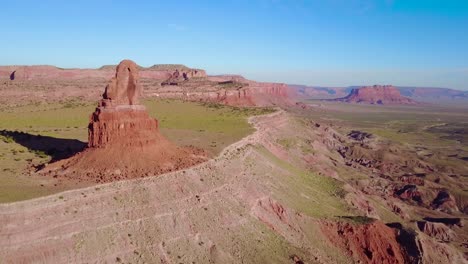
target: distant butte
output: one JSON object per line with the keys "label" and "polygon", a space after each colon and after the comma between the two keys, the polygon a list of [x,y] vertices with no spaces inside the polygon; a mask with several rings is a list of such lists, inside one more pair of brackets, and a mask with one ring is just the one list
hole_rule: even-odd
{"label": "distant butte", "polygon": [[191,147],[179,147],[173,144],[160,134],[157,120],[150,117],[144,106],[139,104],[141,89],[139,82],[139,69],[133,61],[125,60],[117,66],[115,75],[109,82],[95,112],[91,116],[88,128],[88,146],[85,150],[70,158],[50,164],[43,170],[58,176],[67,176],[84,180],[103,182],[154,175],[185,168],[206,160],[205,151]]}
{"label": "distant butte", "polygon": [[342,98],[332,99],[332,101],[335,101],[351,103],[371,104],[386,105],[413,105],[419,103],[401,95],[399,90],[395,87],[390,85],[373,85],[375,86],[370,86],[352,89],[349,95]]}

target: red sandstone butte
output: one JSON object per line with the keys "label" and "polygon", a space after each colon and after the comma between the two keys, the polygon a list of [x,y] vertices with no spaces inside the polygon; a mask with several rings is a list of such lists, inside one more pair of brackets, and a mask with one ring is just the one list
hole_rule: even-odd
{"label": "red sandstone butte", "polygon": [[411,99],[401,96],[400,91],[396,87],[389,85],[383,85],[385,86],[377,85],[372,86],[363,87],[352,90],[348,96],[341,98],[333,99],[333,101],[337,101],[351,103],[375,104],[390,105],[408,105],[417,104],[417,102]]}
{"label": "red sandstone butte", "polygon": [[140,177],[159,174],[188,167],[200,162],[206,160],[204,151],[191,147],[181,148],[172,143],[159,133],[157,120],[150,117],[144,106],[138,104],[141,91],[139,80],[139,71],[137,65],[129,60],[124,60],[117,67],[115,76],[110,80],[96,110],[92,113],[88,127],[88,147],[83,151],[68,159],[49,164],[45,170],[58,175],[71,176],[75,178],[100,182],[106,182],[115,180]]}

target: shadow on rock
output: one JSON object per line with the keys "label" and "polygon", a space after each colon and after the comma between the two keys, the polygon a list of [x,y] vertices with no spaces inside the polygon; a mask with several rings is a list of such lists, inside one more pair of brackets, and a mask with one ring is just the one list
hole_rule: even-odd
{"label": "shadow on rock", "polygon": [[387,223],[386,225],[394,229],[397,233],[397,241],[401,246],[405,252],[406,257],[405,262],[410,263],[421,263],[422,259],[422,254],[417,237],[417,233],[413,230],[405,228],[401,223]]}
{"label": "shadow on rock", "polygon": [[43,154],[47,155],[51,157],[51,163],[59,160],[68,158],[81,151],[88,145],[81,141],[73,139],[69,139],[57,138],[47,136],[35,135],[23,132],[16,131],[0,130],[0,135],[13,140],[17,143],[27,148],[31,151],[39,154]]}

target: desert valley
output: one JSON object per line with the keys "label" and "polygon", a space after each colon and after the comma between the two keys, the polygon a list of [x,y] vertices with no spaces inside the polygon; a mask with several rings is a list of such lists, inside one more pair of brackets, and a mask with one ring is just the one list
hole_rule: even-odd
{"label": "desert valley", "polygon": [[251,0],[217,1],[22,0],[1,2],[0,9],[0,201],[0,264],[112,263],[124,264],[468,264],[468,33],[468,1],[362,0]]}
{"label": "desert valley", "polygon": [[466,92],[447,89],[404,88],[385,85],[345,88],[326,88],[251,81],[239,75],[209,75],[206,71],[179,65],[156,65],[145,68],[125,59],[119,64],[93,69],[63,69],[52,66],[0,66],[0,89],[2,93],[0,111],[0,263],[70,263],[74,262],[141,263],[466,263],[468,256],[466,217],[468,213],[468,97]]}

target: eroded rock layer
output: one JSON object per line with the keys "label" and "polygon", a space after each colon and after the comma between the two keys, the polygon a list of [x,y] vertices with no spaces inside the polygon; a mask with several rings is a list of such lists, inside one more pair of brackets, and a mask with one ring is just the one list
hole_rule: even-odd
{"label": "eroded rock layer", "polygon": [[123,147],[140,147],[155,144],[157,144],[158,120],[149,117],[148,113],[144,107],[140,105],[135,106],[121,106],[113,108],[108,108],[100,107],[92,114],[90,123],[88,129],[88,147],[104,147],[110,144],[117,144]]}

